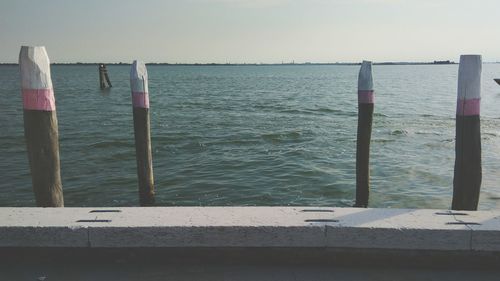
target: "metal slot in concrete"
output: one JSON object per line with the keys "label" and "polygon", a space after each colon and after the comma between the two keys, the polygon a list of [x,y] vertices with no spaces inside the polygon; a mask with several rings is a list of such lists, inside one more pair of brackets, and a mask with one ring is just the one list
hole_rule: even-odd
{"label": "metal slot in concrete", "polygon": [[469,215],[465,213],[453,212],[437,212],[434,214],[438,215],[442,215],[457,216],[465,216]]}
{"label": "metal slot in concrete", "polygon": [[334,212],[334,210],[324,209],[303,209],[305,210],[301,210],[301,212],[332,212],[330,213]]}
{"label": "metal slot in concrete", "polygon": [[111,220],[101,219],[87,220],[89,219],[81,219],[83,220],[78,220],[75,222],[83,222],[81,223],[85,222],[89,223],[98,222],[111,222]]}
{"label": "metal slot in concrete", "polygon": [[480,223],[474,222],[466,222],[459,221],[455,222],[448,222],[445,224],[450,225],[481,225]]}
{"label": "metal slot in concrete", "polygon": [[331,219],[306,219],[305,222],[339,222],[339,220]]}

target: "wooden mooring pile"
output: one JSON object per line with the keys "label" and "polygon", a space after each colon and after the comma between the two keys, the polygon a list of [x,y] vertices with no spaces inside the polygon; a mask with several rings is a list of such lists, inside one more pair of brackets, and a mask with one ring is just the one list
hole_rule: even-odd
{"label": "wooden mooring pile", "polygon": [[[22,46],[20,52],[19,61],[21,76],[21,90],[23,98],[25,135],[34,193],[37,207],[63,207],[64,203],[60,169],[57,116],[48,55],[44,47],[34,47]],[[456,121],[455,164],[453,186],[453,196],[451,208],[455,210],[477,210],[482,176],[481,163],[480,112],[480,101],[482,60],[480,55],[461,55],[458,75],[458,83]],[[150,110],[147,69],[144,63],[134,61],[130,73],[130,80],[133,114],[140,206],[154,206],[155,194],[151,147],[150,118]],[[371,136],[374,107],[374,92],[371,61],[362,61],[358,80],[358,119],[356,165],[356,194],[355,207],[368,207],[370,184],[369,161]],[[99,64],[100,88],[107,88],[111,86],[105,65]]]}

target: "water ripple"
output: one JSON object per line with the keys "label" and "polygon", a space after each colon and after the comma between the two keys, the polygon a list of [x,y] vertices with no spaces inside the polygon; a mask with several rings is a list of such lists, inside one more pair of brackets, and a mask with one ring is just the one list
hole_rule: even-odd
{"label": "water ripple", "polygon": [[[233,67],[150,66],[151,129],[153,158],[158,206],[293,205],[352,206],[355,192],[355,164],[357,121],[357,66],[249,66]],[[445,66],[374,66],[376,97],[371,148],[371,188],[370,205],[374,207],[449,208],[453,181],[455,125],[456,83],[457,65]],[[52,75],[56,95],[60,134],[61,172],[67,206],[134,206],[138,205],[135,151],[129,83],[129,66],[109,66],[108,71],[114,86],[108,93],[99,91],[95,66],[66,66],[54,65]],[[33,206],[34,202],[23,130],[23,117],[17,67],[0,66],[0,100],[12,100],[12,104],[0,103],[0,171],[0,188],[5,196],[0,196],[0,206]],[[499,90],[491,79],[500,72],[500,65],[488,64],[483,67],[482,119],[483,181],[480,208],[500,207],[500,131]]]}

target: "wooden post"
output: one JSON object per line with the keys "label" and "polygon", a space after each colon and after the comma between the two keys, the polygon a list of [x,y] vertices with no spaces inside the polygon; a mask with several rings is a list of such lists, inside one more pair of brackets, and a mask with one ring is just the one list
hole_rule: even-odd
{"label": "wooden post", "polygon": [[24,129],[33,187],[37,206],[42,207],[64,207],[63,193],[60,174],[59,142],[58,141],[58,126],[53,88],[51,79],[50,64],[48,56],[44,47],[34,47],[22,46],[19,57],[24,115]]}
{"label": "wooden post", "polygon": [[100,87],[101,89],[105,89],[106,88],[105,79],[104,75],[105,67],[103,64],[99,64],[99,81]]}
{"label": "wooden post", "polygon": [[481,158],[480,112],[480,100],[481,82],[482,60],[480,55],[462,55],[460,59],[458,78],[457,109],[456,118],[456,142],[455,153],[456,155],[454,172],[452,210],[477,210],[479,199],[480,189],[482,177]]}
{"label": "wooden post", "polygon": [[103,64],[99,64],[99,84],[101,89],[102,89],[106,88],[104,74],[104,66]]}
{"label": "wooden post", "polygon": [[370,187],[369,180],[370,173],[369,168],[369,158],[372,124],[374,105],[374,97],[372,71],[372,63],[369,61],[363,61],[358,78],[358,122],[357,139],[356,162],[356,200],[355,207],[367,207],[369,199],[369,191]]}
{"label": "wooden post", "polygon": [[142,206],[154,206],[155,196],[153,171],[150,134],[149,96],[148,93],[148,81],[147,70],[145,64],[141,62],[134,61],[131,68],[130,79],[132,94],[133,113],[136,154],[140,204]]}
{"label": "wooden post", "polygon": [[[103,89],[110,87],[112,87],[107,71],[106,66],[103,64],[99,64],[99,72],[100,88]],[[106,84],[107,82],[107,86]]]}

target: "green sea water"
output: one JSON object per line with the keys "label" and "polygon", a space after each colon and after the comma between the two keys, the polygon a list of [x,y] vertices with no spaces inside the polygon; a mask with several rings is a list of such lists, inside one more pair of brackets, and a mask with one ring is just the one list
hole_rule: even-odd
{"label": "green sea water", "polygon": [[[359,66],[308,65],[262,66],[156,66],[148,66],[150,91],[152,143],[157,205],[163,206],[296,205],[352,206],[355,194],[355,159],[357,116],[357,77]],[[371,151],[371,207],[449,208],[451,204],[454,158],[455,116],[458,65],[373,66],[376,96]],[[107,67],[114,88],[103,92],[98,87],[98,68],[91,65],[57,65],[51,67],[59,121],[61,170],[66,206],[138,206],[138,201],[131,101],[128,77],[130,66],[112,65]],[[18,66],[0,66],[0,206],[35,206],[24,138],[22,105]],[[492,79],[500,77],[500,64],[484,64],[483,71],[481,117],[483,161],[483,181],[479,209],[500,208],[500,87]]]}

